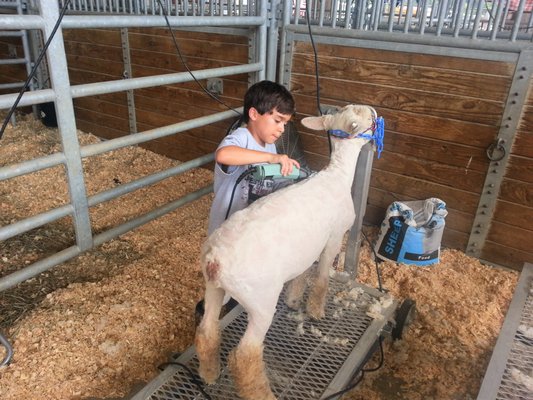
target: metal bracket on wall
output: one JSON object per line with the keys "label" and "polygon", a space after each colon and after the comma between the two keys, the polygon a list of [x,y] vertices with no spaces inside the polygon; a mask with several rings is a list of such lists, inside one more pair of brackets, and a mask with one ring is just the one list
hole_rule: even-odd
{"label": "metal bracket on wall", "polygon": [[[122,51],[124,67],[123,78],[128,79],[132,78],[131,58],[130,54],[129,37],[128,28],[120,28],[121,35],[121,39]],[[130,134],[137,133],[136,116],[134,96],[133,90],[127,90],[126,93],[127,96],[128,114]]]}
{"label": "metal bracket on wall", "polygon": [[487,156],[490,162],[472,227],[467,247],[466,254],[480,259],[487,238],[495,210],[502,181],[510,158],[510,154],[519,124],[523,106],[527,95],[530,80],[533,75],[533,50],[523,50],[520,54],[517,62],[513,79],[505,107],[498,135],[494,142],[487,149]]}
{"label": "metal bracket on wall", "polygon": [[208,78],[207,81],[207,90],[214,95],[218,96],[223,94],[223,80],[220,78]]}
{"label": "metal bracket on wall", "polygon": [[284,53],[280,60],[283,64],[280,63],[280,71],[279,75],[281,83],[286,87],[290,89],[290,85],[292,64],[292,60],[293,48],[294,44],[292,32],[286,32],[285,48],[279,51]]}

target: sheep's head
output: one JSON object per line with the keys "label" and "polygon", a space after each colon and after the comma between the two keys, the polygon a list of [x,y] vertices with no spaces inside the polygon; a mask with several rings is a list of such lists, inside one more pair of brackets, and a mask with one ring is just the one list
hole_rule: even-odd
{"label": "sheep's head", "polygon": [[350,138],[366,132],[372,133],[376,123],[377,115],[375,109],[369,106],[349,104],[343,107],[337,113],[325,115],[318,117],[307,117],[302,119],[302,124],[308,128],[313,130],[342,131],[346,133]]}

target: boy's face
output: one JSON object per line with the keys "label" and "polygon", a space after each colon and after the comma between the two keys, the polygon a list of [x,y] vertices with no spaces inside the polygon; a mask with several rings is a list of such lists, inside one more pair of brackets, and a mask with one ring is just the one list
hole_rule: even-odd
{"label": "boy's face", "polygon": [[258,143],[262,145],[274,143],[283,133],[286,125],[291,118],[291,115],[283,114],[279,113],[276,109],[261,115],[254,107],[250,108],[249,117],[248,128]]}

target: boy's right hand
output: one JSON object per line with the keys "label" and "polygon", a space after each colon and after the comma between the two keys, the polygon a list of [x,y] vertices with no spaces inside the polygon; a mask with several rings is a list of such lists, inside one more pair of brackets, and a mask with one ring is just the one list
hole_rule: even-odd
{"label": "boy's right hand", "polygon": [[289,175],[292,171],[294,167],[299,168],[300,168],[300,164],[295,160],[284,154],[276,154],[271,158],[274,160],[269,163],[273,164],[277,163],[281,165],[281,172],[283,176],[285,176]]}

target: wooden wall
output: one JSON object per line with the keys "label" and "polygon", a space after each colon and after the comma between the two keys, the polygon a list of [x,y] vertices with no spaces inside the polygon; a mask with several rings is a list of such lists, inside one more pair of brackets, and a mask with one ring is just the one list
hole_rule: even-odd
{"label": "wooden wall", "polygon": [[[122,79],[124,70],[121,33],[119,29],[64,30],[71,85]],[[203,93],[197,82],[192,82],[138,90],[133,91],[136,110],[137,128],[139,132],[226,110],[228,108]],[[180,51],[190,70],[204,69],[248,63],[248,36],[191,32],[174,30]],[[187,71],[178,54],[169,31],[155,28],[143,29],[129,29],[128,35],[132,72],[132,78]],[[75,99],[75,111],[79,128],[105,138],[114,138],[130,133],[126,92]],[[229,120],[142,144],[146,148],[182,161],[187,161],[213,151],[224,135],[229,124]],[[220,99],[230,107],[242,106],[242,98],[248,86],[248,75],[244,74],[223,78],[223,93]],[[206,87],[206,80],[199,80],[202,86]]]}
{"label": "wooden wall", "polygon": [[[318,44],[321,104],[342,105],[353,102],[373,105],[386,122],[385,147],[381,158],[374,160],[366,219],[367,223],[379,225],[383,219],[386,207],[395,200],[410,200],[437,197],[445,201],[449,209],[443,241],[443,246],[465,250],[489,164],[485,151],[497,136],[515,65],[511,63],[432,55]],[[533,214],[533,92],[531,88],[496,208],[496,212],[481,259],[519,270],[525,262],[533,262],[533,230],[528,224]],[[64,30],[71,85],[121,79],[124,72],[121,32],[117,29]],[[224,106],[205,95],[194,81],[158,88],[136,90],[134,94],[138,132],[225,110]],[[179,30],[175,32],[181,51],[191,70],[248,63],[249,37],[245,34],[188,32]],[[185,71],[167,29],[129,29],[128,34],[133,77]],[[78,128],[104,138],[118,137],[129,133],[128,111],[126,92],[74,100]],[[212,152],[223,137],[230,121],[222,122],[148,143],[145,147],[173,158],[185,161]],[[317,113],[313,51],[308,43],[295,42],[289,86],[296,100],[298,114],[296,119]],[[328,143],[324,134],[308,131],[296,123],[307,160],[317,170],[328,161]],[[224,92],[220,99],[232,107],[240,106],[248,84],[247,74],[223,78]],[[0,71],[0,81],[16,74],[3,67]],[[0,53],[7,48],[1,40]]]}
{"label": "wooden wall", "polygon": [[[512,63],[359,48],[319,44],[317,48],[320,80],[320,104],[343,105],[349,103],[371,104],[385,120],[385,146],[381,158],[374,160],[368,204],[365,219],[367,223],[379,225],[383,219],[386,207],[395,200],[411,200],[438,197],[446,202],[449,211],[443,241],[443,246],[465,250],[467,244],[489,164],[485,149],[496,139],[515,67]],[[533,113],[530,94],[529,102],[502,189],[496,217],[490,231],[489,241],[481,257],[488,261],[514,268],[520,269],[525,261],[533,262],[533,228],[526,223],[526,216],[532,217],[532,170],[533,140],[532,135]],[[310,43],[295,42],[290,83],[300,114],[315,115],[317,111],[314,59]],[[328,147],[325,135],[306,130],[300,125],[300,133],[307,158],[317,168],[327,163]]]}

